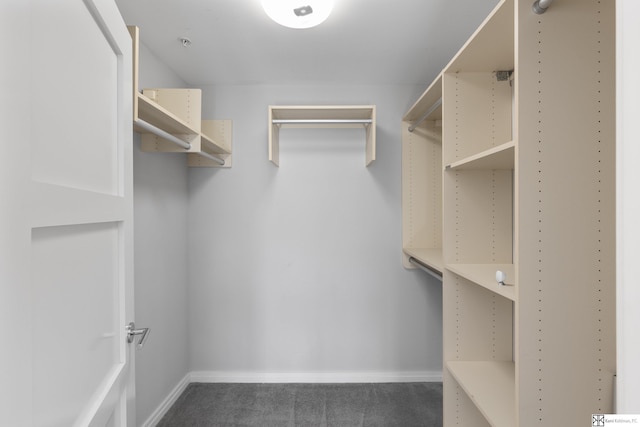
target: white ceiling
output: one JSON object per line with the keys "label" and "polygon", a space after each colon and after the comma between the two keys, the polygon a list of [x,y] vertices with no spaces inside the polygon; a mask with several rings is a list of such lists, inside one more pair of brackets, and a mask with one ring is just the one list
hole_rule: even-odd
{"label": "white ceiling", "polygon": [[[495,6],[499,0],[337,0],[331,16],[320,27],[304,30],[287,29],[271,21],[263,11],[259,0],[116,0],[126,23],[139,26],[141,41],[190,85],[247,84],[429,84]],[[192,40],[191,46],[184,48],[180,41],[181,36]]]}

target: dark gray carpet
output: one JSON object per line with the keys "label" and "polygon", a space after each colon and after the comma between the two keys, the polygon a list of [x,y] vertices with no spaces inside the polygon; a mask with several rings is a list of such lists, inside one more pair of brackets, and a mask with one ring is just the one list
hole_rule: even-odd
{"label": "dark gray carpet", "polygon": [[229,426],[292,427],[303,426],[326,427],[388,427],[392,426],[413,427],[423,426],[442,427],[442,383],[386,383],[364,384],[213,384],[191,383],[161,421],[157,427],[208,426]]}

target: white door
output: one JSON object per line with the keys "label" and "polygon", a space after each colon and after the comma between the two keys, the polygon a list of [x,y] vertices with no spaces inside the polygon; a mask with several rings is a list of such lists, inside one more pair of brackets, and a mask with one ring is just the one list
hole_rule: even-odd
{"label": "white door", "polygon": [[[16,18],[27,20],[20,33],[11,35],[20,48],[13,51],[27,76],[15,76],[28,85],[15,89],[9,81],[0,82],[9,95],[20,89],[25,105],[17,105],[16,121],[22,122],[28,114],[28,123],[19,139],[12,141],[15,166],[7,159],[0,176],[5,183],[12,182],[13,194],[20,194],[21,200],[13,201],[11,209],[20,208],[22,213],[11,216],[12,224],[2,224],[16,250],[3,250],[5,264],[22,266],[29,274],[16,273],[17,281],[3,283],[8,295],[23,304],[12,326],[21,330],[16,348],[23,353],[14,358],[17,364],[24,357],[28,371],[21,373],[25,383],[19,386],[18,408],[6,408],[11,425],[46,427],[93,426],[118,426],[133,425],[132,353],[135,348],[126,341],[125,324],[133,319],[132,282],[132,123],[131,40],[113,0],[23,0],[19,10],[15,1]],[[2,67],[10,66],[12,56],[6,55]]]}

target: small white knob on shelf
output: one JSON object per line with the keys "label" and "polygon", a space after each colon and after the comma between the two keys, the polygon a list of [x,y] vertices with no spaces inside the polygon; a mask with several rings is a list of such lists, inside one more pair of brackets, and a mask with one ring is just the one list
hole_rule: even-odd
{"label": "small white knob on shelf", "polygon": [[503,271],[497,270],[496,273],[496,280],[499,284],[503,286],[505,285],[506,275]]}

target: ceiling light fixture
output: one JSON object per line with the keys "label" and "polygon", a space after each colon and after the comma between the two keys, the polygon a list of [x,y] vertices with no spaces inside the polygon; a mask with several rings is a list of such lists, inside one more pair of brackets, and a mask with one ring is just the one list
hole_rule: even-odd
{"label": "ceiling light fixture", "polygon": [[332,11],[334,0],[261,0],[262,5],[267,15],[277,23],[286,27],[297,29],[304,29],[313,27],[319,25],[327,19]]}

